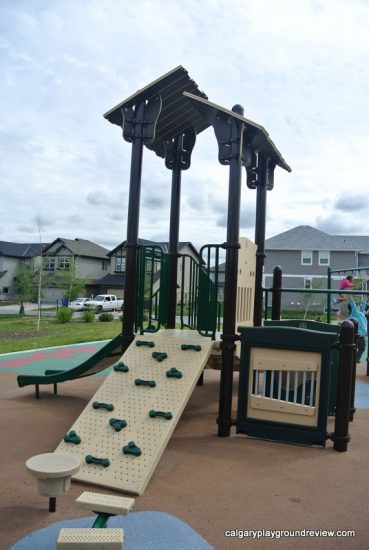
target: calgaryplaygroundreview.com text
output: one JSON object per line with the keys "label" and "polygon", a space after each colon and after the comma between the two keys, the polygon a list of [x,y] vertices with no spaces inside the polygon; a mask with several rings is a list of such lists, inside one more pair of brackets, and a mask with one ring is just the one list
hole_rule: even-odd
{"label": "calgaryplaygroundreview.com text", "polygon": [[244,538],[258,539],[265,538],[278,539],[282,538],[327,537],[338,537],[336,538],[352,537],[356,536],[356,530],[326,530],[320,529],[314,530],[310,529],[292,530],[269,530],[265,529],[259,530],[247,530],[235,529],[233,530],[228,530],[224,531],[224,536],[227,537],[243,539]]}

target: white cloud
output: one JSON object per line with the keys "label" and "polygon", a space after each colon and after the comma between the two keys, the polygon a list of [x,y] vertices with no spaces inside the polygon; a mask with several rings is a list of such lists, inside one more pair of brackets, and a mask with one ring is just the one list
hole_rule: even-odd
{"label": "white cloud", "polygon": [[[15,1],[6,0],[0,4],[0,58],[3,80],[0,120],[0,184],[5,201],[1,206],[1,240],[24,241],[25,228],[33,228],[37,241],[36,213],[49,222],[43,224],[43,240],[54,240],[57,236],[89,238],[111,248],[125,239],[131,148],[122,138],[121,130],[104,120],[103,113],[145,85],[181,63],[213,101],[230,108],[237,102],[245,106],[245,115],[264,126],[293,170],[292,175],[276,169],[274,190],[268,193],[267,237],[303,223],[333,228],[335,220],[342,220],[342,226],[357,234],[365,231],[368,161],[367,144],[369,125],[367,98],[369,71],[366,55],[369,48],[369,4],[361,1],[281,0],[232,0],[226,6],[219,0],[174,2],[170,0],[119,2],[113,0]],[[229,170],[217,162],[218,149],[212,128],[198,136],[190,169],[182,174],[182,193],[180,238],[200,244],[225,241]],[[142,176],[140,236],[167,240],[169,233],[171,173],[151,151],[145,150]],[[243,173],[241,214],[242,232],[252,239],[256,192],[246,189]]]}

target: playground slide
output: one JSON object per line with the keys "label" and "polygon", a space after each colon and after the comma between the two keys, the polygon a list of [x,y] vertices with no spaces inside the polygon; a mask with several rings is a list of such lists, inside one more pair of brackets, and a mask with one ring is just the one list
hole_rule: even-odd
{"label": "playground slide", "polygon": [[17,378],[18,386],[23,387],[29,385],[35,385],[37,399],[39,396],[39,385],[53,384],[56,392],[56,384],[69,380],[77,379],[95,374],[109,367],[114,361],[104,361],[104,359],[111,357],[119,357],[121,354],[121,334],[119,334],[97,351],[97,352],[77,366],[68,370],[46,370],[44,375],[19,375]]}
{"label": "playground slide", "polygon": [[119,362],[105,380],[81,414],[65,435],[56,451],[71,454],[80,458],[82,465],[78,473],[72,477],[77,480],[135,494],[142,494],[165,448],[207,362],[213,344],[211,340],[200,336],[196,331],[168,329],[151,335],[139,336],[131,344]]}

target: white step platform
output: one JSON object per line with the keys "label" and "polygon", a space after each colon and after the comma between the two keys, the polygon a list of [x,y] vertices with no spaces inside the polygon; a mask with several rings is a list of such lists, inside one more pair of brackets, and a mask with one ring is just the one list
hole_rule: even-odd
{"label": "white step platform", "polygon": [[[213,343],[210,339],[202,337],[195,331],[168,329],[149,335],[137,336],[121,359],[129,369],[128,373],[112,371],[93,397],[80,416],[68,431],[73,430],[81,437],[81,443],[77,445],[61,441],[55,452],[69,453],[80,458],[82,462],[79,472],[73,476],[73,479],[138,495],[143,493],[207,362]],[[142,450],[141,456],[124,455],[121,448],[132,441]],[[106,467],[85,462],[85,455],[109,459],[110,465]],[[128,426],[117,432],[109,423],[110,418],[125,419]],[[160,417],[150,418],[149,414],[150,410],[173,413],[170,420]],[[94,409],[92,405],[96,401],[100,403],[110,403],[114,405],[114,410]],[[173,367],[182,372],[182,378],[166,378],[166,372]],[[167,353],[168,358],[160,362],[151,357],[154,351]],[[136,387],[135,379],[156,381],[155,387],[141,385]],[[190,350],[186,351],[181,350],[181,344],[200,345],[201,351]],[[136,346],[136,340],[154,342],[156,347]]]}

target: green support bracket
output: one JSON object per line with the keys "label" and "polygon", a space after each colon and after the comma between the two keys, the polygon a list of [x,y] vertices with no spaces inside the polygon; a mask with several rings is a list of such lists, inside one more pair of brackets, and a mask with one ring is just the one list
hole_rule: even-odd
{"label": "green support bracket", "polygon": [[149,348],[155,347],[155,343],[152,341],[147,341],[137,340],[136,342],[136,346],[141,347],[139,346],[144,346],[151,347]]}
{"label": "green support bracket", "polygon": [[121,430],[127,426],[127,424],[126,420],[122,419],[110,418],[109,421],[110,426],[112,426],[116,432],[120,432]]}
{"label": "green support bracket", "polygon": [[136,445],[134,441],[130,441],[127,445],[123,446],[122,450],[123,454],[130,454],[139,457],[142,453],[141,449],[137,446]]}
{"label": "green support bracket", "polygon": [[151,410],[149,412],[149,416],[150,418],[161,417],[167,420],[171,420],[173,416],[171,412],[167,412]]}
{"label": "green support bracket", "polygon": [[72,443],[77,445],[81,443],[81,439],[74,430],[72,430],[64,436],[64,441],[68,443]]}
{"label": "green support bracket", "polygon": [[108,458],[98,458],[91,455],[86,455],[85,458],[85,462],[88,464],[94,464],[103,466],[105,468],[109,466],[110,464],[110,462]]}
{"label": "green support bracket", "polygon": [[168,358],[168,356],[166,352],[153,352],[151,356],[159,362],[163,362],[162,361]]}
{"label": "green support bracket", "polygon": [[109,403],[103,403],[95,401],[92,405],[94,409],[105,409],[109,411],[113,411],[114,409],[114,405]]}
{"label": "green support bracket", "polygon": [[171,378],[178,378],[176,379],[182,378],[182,372],[178,370],[174,367],[173,367],[167,371],[166,372],[166,377]]}
{"label": "green support bracket", "polygon": [[201,351],[201,345],[186,344],[182,344],[181,347],[182,350],[184,351],[189,350],[193,350],[197,352]]}
{"label": "green support bracket", "polygon": [[156,386],[156,382],[153,380],[148,380],[136,379],[135,381],[135,385],[138,386],[148,386],[152,388],[153,388]]}
{"label": "green support bracket", "polygon": [[92,528],[105,528],[107,527],[107,523],[110,517],[116,516],[116,514],[112,514],[103,512],[99,512],[92,526]]}
{"label": "green support bracket", "polygon": [[128,366],[123,363],[124,362],[119,362],[118,364],[113,366],[114,371],[118,372],[122,372],[126,373],[130,371],[129,370]]}

